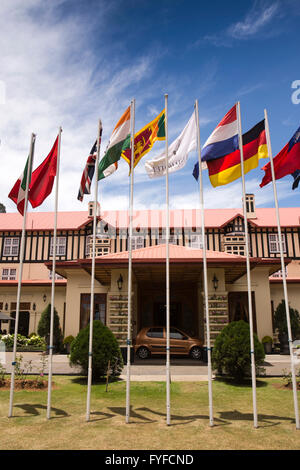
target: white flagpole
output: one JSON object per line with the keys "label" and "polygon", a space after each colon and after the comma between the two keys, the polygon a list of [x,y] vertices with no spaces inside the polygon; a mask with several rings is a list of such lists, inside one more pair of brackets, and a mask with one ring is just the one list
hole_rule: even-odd
{"label": "white flagpole", "polygon": [[204,284],[205,306],[206,326],[207,342],[208,364],[208,379],[209,401],[209,414],[210,426],[214,426],[213,409],[212,381],[211,349],[210,336],[209,308],[208,297],[207,263],[206,250],[205,227],[204,207],[203,188],[202,168],[201,157],[200,135],[199,118],[198,104],[198,100],[196,100],[195,105],[197,136],[198,161],[199,167],[199,191],[200,199],[201,221],[202,241],[203,263],[203,276]]}
{"label": "white flagpole", "polygon": [[102,123],[100,119],[99,121],[97,143],[97,151],[95,165],[94,205],[93,226],[92,262],[91,283],[90,311],[90,318],[89,341],[88,366],[88,377],[87,398],[86,417],[86,421],[90,421],[90,406],[91,394],[92,372],[92,356],[93,334],[93,326],[94,304],[94,296],[95,274],[95,256],[96,236],[97,214],[98,190],[98,172],[100,149],[100,142],[102,131]]}
{"label": "white flagpole", "polygon": [[22,230],[20,250],[20,257],[18,278],[17,301],[15,322],[14,335],[13,356],[12,365],[13,367],[11,375],[10,398],[9,408],[9,412],[8,417],[12,417],[13,413],[13,405],[14,393],[15,377],[16,355],[17,343],[17,339],[19,319],[20,303],[21,293],[21,289],[23,270],[24,255],[25,249],[25,239],[26,225],[28,202],[28,194],[31,172],[33,164],[34,154],[34,147],[36,135],[32,133],[30,147],[26,179],[26,185],[24,206],[24,210]]}
{"label": "white flagpole", "polygon": [[299,413],[298,405],[297,388],[297,384],[295,370],[295,365],[293,360],[292,343],[292,335],[290,318],[289,305],[287,286],[284,258],[282,237],[281,230],[279,209],[274,167],[270,135],[267,111],[265,108],[264,112],[265,120],[266,137],[271,169],[273,189],[276,213],[277,222],[280,253],[282,275],[286,314],[289,346],[291,366],[292,380],[293,389],[294,405],[296,424],[296,429],[300,430]]}
{"label": "white flagpole", "polygon": [[241,119],[240,102],[238,102],[237,105],[238,130],[239,134],[239,144],[241,164],[242,187],[243,197],[243,211],[245,231],[246,264],[247,268],[247,277],[248,299],[249,316],[250,336],[250,344],[251,366],[252,385],[253,405],[253,412],[254,428],[258,427],[257,409],[256,396],[256,379],[255,358],[254,343],[253,320],[252,301],[251,280],[250,267],[249,250],[248,227],[247,213],[246,206],[245,183],[244,161],[243,146],[242,136]]}
{"label": "white flagpole", "polygon": [[133,220],[133,195],[134,173],[134,142],[135,120],[135,99],[133,99],[131,103],[131,109],[130,113],[131,117],[131,162],[130,185],[129,217],[129,236],[128,257],[129,255],[128,264],[128,322],[127,345],[127,364],[126,399],[126,422],[128,425],[130,418],[130,369],[131,365],[130,363],[131,341],[131,328],[132,306],[132,233],[133,229],[132,224]]}
{"label": "white flagpole", "polygon": [[171,380],[170,369],[170,280],[169,257],[169,242],[170,232],[169,209],[169,179],[168,156],[168,94],[165,94],[165,129],[166,151],[165,159],[166,169],[166,403],[167,425],[171,425],[170,402],[170,384]]}
{"label": "white flagpole", "polygon": [[52,271],[51,296],[50,330],[49,353],[48,389],[47,412],[47,419],[50,419],[51,415],[51,403],[52,381],[53,352],[53,337],[54,321],[55,287],[55,280],[56,258],[57,225],[58,198],[59,178],[60,156],[61,142],[61,138],[62,128],[59,126],[58,142],[57,161],[56,170],[55,193],[55,206],[54,225],[53,248]]}

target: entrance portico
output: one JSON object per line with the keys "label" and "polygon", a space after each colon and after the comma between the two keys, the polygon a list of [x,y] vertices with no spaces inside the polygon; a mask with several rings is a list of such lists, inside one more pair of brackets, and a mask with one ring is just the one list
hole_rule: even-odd
{"label": "entrance portico", "polygon": [[[205,331],[203,287],[203,251],[176,245],[170,245],[170,313],[171,325],[196,335],[205,340]],[[226,324],[238,316],[238,307],[247,321],[247,286],[245,281],[246,267],[246,257],[208,250],[207,255],[210,325],[212,341]],[[132,333],[134,338],[142,327],[165,324],[165,258],[166,248],[164,244],[133,250],[133,290]],[[95,318],[101,317],[115,334],[122,346],[126,344],[127,332],[127,294],[128,252],[120,252],[96,258],[95,279],[95,295],[100,295],[97,310],[94,314]],[[83,315],[82,298],[85,302],[85,312],[88,308],[90,288],[91,259],[84,259],[73,262],[57,262],[57,273],[67,278],[67,291],[66,334],[76,334],[83,325]],[[256,296],[256,291],[260,289],[261,276],[263,271],[267,284],[269,275],[279,269],[278,259],[251,258],[252,280],[252,288],[256,309],[263,307],[265,314],[269,321],[256,324],[259,337],[266,334],[271,324],[271,306],[266,307],[263,298],[269,295]],[[237,302],[228,302],[228,292],[242,292],[237,309]],[[117,283],[121,277],[122,285]]]}

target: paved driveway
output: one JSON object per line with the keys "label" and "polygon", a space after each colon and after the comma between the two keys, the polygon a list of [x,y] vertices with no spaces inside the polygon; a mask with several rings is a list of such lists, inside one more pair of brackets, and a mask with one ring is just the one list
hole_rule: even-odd
{"label": "paved driveway", "polygon": [[[202,362],[184,358],[171,358],[171,375],[173,381],[190,381],[207,380],[207,365]],[[165,357],[145,360],[136,359],[131,368],[131,376],[132,380],[165,380]],[[264,367],[265,367],[267,376],[281,376],[284,369],[290,371],[290,367],[289,356],[281,355],[266,355]],[[80,374],[80,367],[70,367],[67,355],[53,355],[53,374],[69,374],[73,375]],[[40,353],[18,353],[23,355],[23,362],[32,361],[32,373],[38,373],[41,366],[40,357]],[[7,372],[11,372],[12,353],[6,353],[6,368]],[[121,377],[126,378],[126,366],[125,366]],[[300,368],[300,364],[297,366]]]}

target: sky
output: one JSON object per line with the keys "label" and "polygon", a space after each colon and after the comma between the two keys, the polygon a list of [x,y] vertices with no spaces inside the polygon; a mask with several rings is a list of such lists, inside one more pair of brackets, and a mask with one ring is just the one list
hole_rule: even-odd
{"label": "sky", "polygon": [[[103,122],[102,157],[114,127],[132,99],[136,100],[136,130],[140,129],[155,117],[164,107],[164,94],[168,93],[168,122],[169,144],[179,135],[193,112],[195,99],[199,101],[200,133],[202,145],[218,123],[236,101],[241,101],[242,131],[248,130],[263,118],[264,108],[268,111],[273,154],[277,154],[299,127],[300,99],[292,100],[298,90],[292,88],[294,82],[300,79],[299,61],[300,17],[300,0],[205,1],[196,0],[34,0],[1,0],[0,19],[0,112],[0,157],[1,161],[0,184],[0,200],[6,207],[7,212],[16,212],[16,205],[6,196],[23,170],[29,149],[31,133],[37,134],[34,161],[35,169],[48,154],[57,135],[59,126],[63,127],[59,184],[59,211],[86,210],[92,195],[85,196],[82,204],[77,198],[81,175],[91,148],[96,138],[99,117]],[[165,178],[150,180],[145,171],[145,161],[158,155],[164,148],[164,142],[157,142],[135,169],[134,210],[163,208],[165,203]],[[170,205],[172,209],[197,208],[199,204],[199,188],[191,173],[197,158],[196,152],[191,152],[185,168],[170,175]],[[99,201],[103,210],[127,209],[129,190],[128,164],[122,159],[117,172],[99,183]],[[242,186],[240,179],[226,186],[213,189],[204,171],[204,202],[206,208],[241,208]],[[272,184],[260,189],[259,184],[264,173],[260,168],[268,161],[262,160],[259,168],[246,174],[246,192],[254,193],[257,207],[274,207]],[[280,207],[299,207],[299,189],[292,191],[292,177],[288,176],[277,182]],[[55,208],[53,192],[36,211],[51,211]]]}

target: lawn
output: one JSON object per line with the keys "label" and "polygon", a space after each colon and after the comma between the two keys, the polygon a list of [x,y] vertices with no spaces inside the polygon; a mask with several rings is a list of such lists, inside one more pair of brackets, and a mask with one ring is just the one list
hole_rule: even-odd
{"label": "lawn", "polygon": [[47,391],[16,391],[14,402],[14,418],[7,418],[9,398],[9,391],[0,391],[0,449],[101,449],[105,450],[124,449],[174,450],[189,449],[300,449],[300,432],[295,429],[292,391],[277,388],[273,385],[282,383],[280,379],[263,379],[258,381],[257,396],[259,419],[259,429],[253,429],[251,387],[234,385],[216,380],[213,385],[215,426],[210,429],[208,418],[208,391],[206,382],[181,382],[171,383],[171,403],[172,425],[167,427],[165,423],[165,384],[161,382],[133,382],[131,388],[131,424],[125,425],[125,382],[120,381],[110,384],[108,392],[105,391],[105,384],[93,385],[92,394],[91,420],[88,424],[85,420],[86,398],[86,385],[79,377],[54,376],[55,387],[52,394],[52,418],[48,422],[46,415]]}

